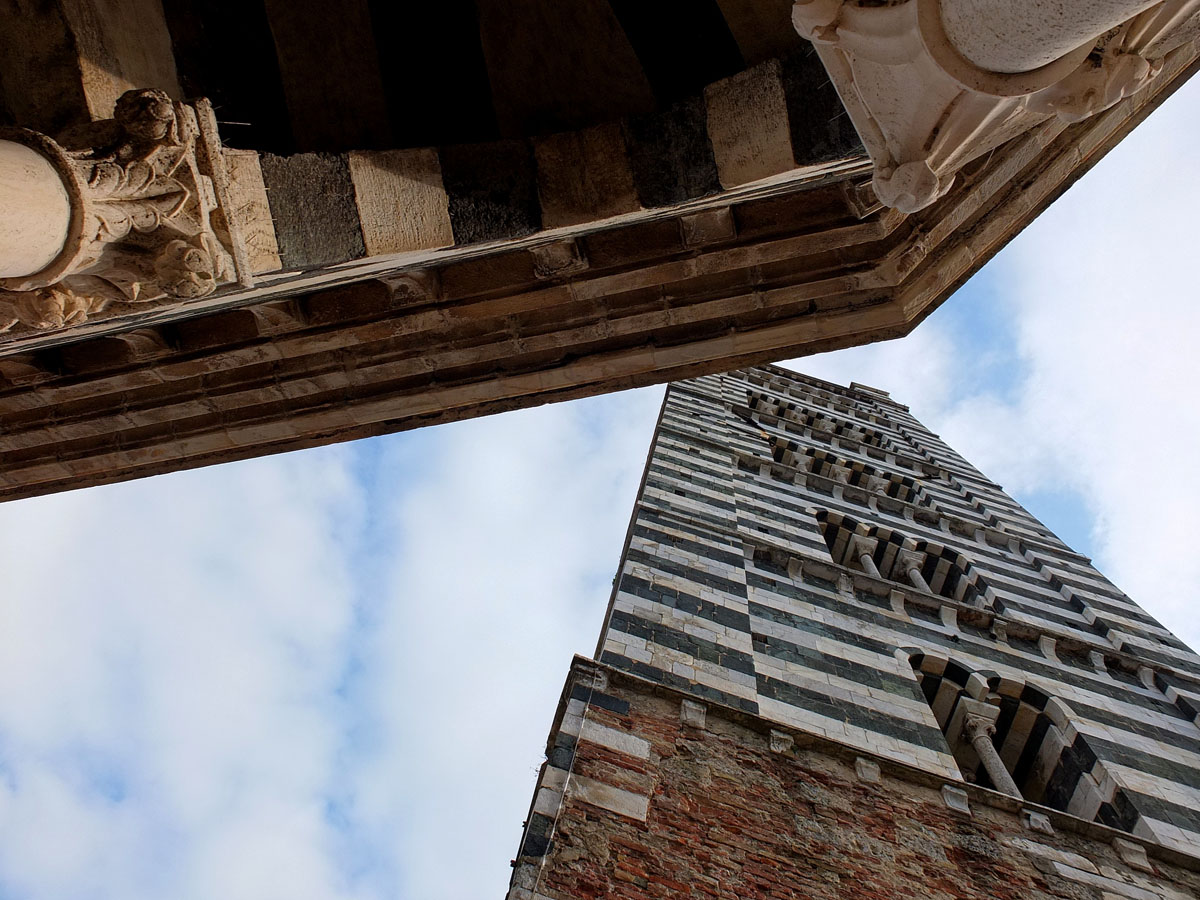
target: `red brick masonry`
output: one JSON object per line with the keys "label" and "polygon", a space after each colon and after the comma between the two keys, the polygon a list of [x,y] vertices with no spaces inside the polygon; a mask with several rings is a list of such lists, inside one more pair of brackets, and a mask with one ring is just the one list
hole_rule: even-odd
{"label": "red brick masonry", "polygon": [[[568,681],[515,870],[510,900],[585,898],[680,898],[809,900],[841,898],[939,900],[1039,900],[1043,898],[1175,900],[1200,896],[1200,861],[1141,841],[1121,832],[965,784],[950,785],[893,761],[867,758],[822,738],[781,732],[753,716],[712,705],[699,705],[684,695],[578,658]],[[970,813],[954,809],[966,802]]]}

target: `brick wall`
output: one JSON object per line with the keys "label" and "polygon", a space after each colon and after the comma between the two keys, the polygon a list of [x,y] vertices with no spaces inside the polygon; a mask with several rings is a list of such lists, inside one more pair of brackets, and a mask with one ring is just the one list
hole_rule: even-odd
{"label": "brick wall", "polygon": [[1197,860],[1109,828],[922,771],[801,732],[777,727],[757,716],[689,696],[582,659],[575,660],[548,746],[548,755],[515,868],[510,900],[585,898],[758,898],[815,900],[819,898],[1023,900],[1047,898],[1173,900],[1200,895]]}

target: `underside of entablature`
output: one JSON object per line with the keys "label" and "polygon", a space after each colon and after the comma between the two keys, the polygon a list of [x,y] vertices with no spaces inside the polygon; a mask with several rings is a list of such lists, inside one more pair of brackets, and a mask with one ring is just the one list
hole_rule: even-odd
{"label": "underside of entablature", "polygon": [[627,221],[462,251],[442,251],[413,266],[372,264],[269,282],[248,298],[183,317],[146,318],[121,328],[0,357],[0,496],[11,499],[389,432],[903,336],[1150,111],[1196,64],[1189,60],[1152,90],[1074,126],[1047,123],[961,173],[960,183],[931,208],[909,216],[872,204],[864,165],[850,161],[787,183],[722,194]]}
{"label": "underside of entablature", "polygon": [[959,170],[952,189],[929,207],[909,215],[881,207],[871,189],[871,166],[812,50],[801,44],[645,113],[567,131],[464,145],[281,155],[218,146],[212,127],[195,155],[198,175],[225,181],[210,210],[214,239],[236,243],[237,272],[204,296],[104,303],[56,320],[53,299],[40,294],[36,326],[18,316],[0,339],[0,499],[18,498],[379,434],[904,336],[1190,75],[1197,62],[1193,46],[1175,53],[1149,88],[1080,123],[1047,120]]}

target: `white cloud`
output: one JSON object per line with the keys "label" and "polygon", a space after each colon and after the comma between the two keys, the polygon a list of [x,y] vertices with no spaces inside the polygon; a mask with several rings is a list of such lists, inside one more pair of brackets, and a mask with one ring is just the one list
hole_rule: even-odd
{"label": "white cloud", "polygon": [[[433,899],[494,895],[506,881],[571,653],[592,654],[662,395],[656,389],[463,423],[427,434],[418,468],[420,482],[396,498],[389,527],[399,540],[384,583],[399,602],[386,606],[374,626],[365,658],[365,704],[375,711],[382,732],[376,750],[358,763],[356,812],[377,834],[398,836],[393,849],[403,871],[400,895]],[[471,865],[455,865],[464,834],[472,846]]]}
{"label": "white cloud", "polygon": [[0,506],[0,562],[6,574],[0,634],[0,892],[8,897],[157,897],[346,897],[331,859],[322,796],[340,738],[341,712],[336,692],[352,610],[350,575],[330,528],[358,516],[362,500],[346,468],[344,452],[323,451]]}
{"label": "white cloud", "polygon": [[313,451],[0,506],[0,565],[6,573],[0,628],[0,896],[19,898],[328,898],[489,896],[502,891],[571,653],[593,650],[661,397],[659,388],[506,415],[350,447]]}

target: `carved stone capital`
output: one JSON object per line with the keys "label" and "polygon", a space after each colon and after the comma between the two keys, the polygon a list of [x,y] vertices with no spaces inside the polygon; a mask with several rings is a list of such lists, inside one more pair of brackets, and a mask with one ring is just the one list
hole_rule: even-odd
{"label": "carved stone capital", "polygon": [[853,534],[850,539],[851,554],[856,559],[864,555],[868,555],[873,556],[878,546],[878,539],[857,534]]}
{"label": "carved stone capital", "polygon": [[[976,66],[947,35],[942,12],[956,0],[901,0],[884,4],[869,0],[795,0],[792,22],[800,34],[813,42],[875,166],[874,189],[882,204],[911,213],[931,204],[949,190],[960,167],[1053,116],[1071,122],[1094,115],[1147,86],[1160,71],[1165,54],[1194,35],[1200,0],[1168,0],[1139,13],[1138,0],[1130,0],[1128,21],[1113,21],[1101,36],[1029,71],[991,71]],[[1031,20],[1021,38],[1054,46],[1063,35],[1041,34],[1047,23]]]}
{"label": "carved stone capital", "polygon": [[875,475],[870,475],[866,477],[864,486],[866,490],[875,493],[886,494],[891,484],[890,479]]}
{"label": "carved stone capital", "polygon": [[968,739],[973,743],[980,738],[992,739],[996,732],[996,727],[994,719],[984,715],[969,712],[964,719],[964,730]]}
{"label": "carved stone capital", "polygon": [[816,416],[812,421],[810,427],[815,431],[830,434],[834,433],[837,427],[837,423],[830,419],[820,416]]}
{"label": "carved stone capital", "polygon": [[117,102],[113,119],[92,123],[54,139],[23,129],[0,130],[0,140],[33,150],[51,164],[69,203],[69,219],[58,255],[40,268],[0,278],[0,331],[53,329],[81,323],[114,305],[186,302],[201,298],[232,282],[250,283],[249,272],[220,194],[228,183],[210,106],[204,101],[193,104],[177,103],[158,90],[127,91]]}

